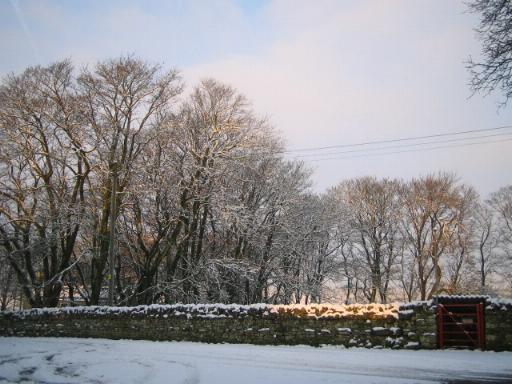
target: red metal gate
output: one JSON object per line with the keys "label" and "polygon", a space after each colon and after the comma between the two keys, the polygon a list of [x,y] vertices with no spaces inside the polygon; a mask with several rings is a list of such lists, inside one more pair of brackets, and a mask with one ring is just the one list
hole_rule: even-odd
{"label": "red metal gate", "polygon": [[437,309],[438,333],[438,340],[439,348],[474,348],[485,349],[484,305],[481,303],[474,304],[450,303],[448,304],[438,304]]}

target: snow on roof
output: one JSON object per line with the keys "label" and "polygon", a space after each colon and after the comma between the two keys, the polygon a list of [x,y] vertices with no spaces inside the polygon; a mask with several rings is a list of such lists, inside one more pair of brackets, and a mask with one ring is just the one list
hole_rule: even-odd
{"label": "snow on roof", "polygon": [[497,298],[493,298],[489,297],[487,300],[487,309],[502,310],[512,310],[512,299]]}
{"label": "snow on roof", "polygon": [[486,295],[437,295],[433,300],[421,301],[414,301],[400,305],[400,314],[404,313],[408,310],[412,310],[419,307],[432,307],[437,303],[447,304],[452,303],[466,303],[483,302],[486,304],[486,308],[492,310],[512,310],[512,299],[493,297]]}

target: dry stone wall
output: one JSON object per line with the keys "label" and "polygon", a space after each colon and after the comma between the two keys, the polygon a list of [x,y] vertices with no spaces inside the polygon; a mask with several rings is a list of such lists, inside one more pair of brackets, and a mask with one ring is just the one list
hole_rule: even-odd
{"label": "dry stone wall", "polygon": [[[435,301],[409,303],[405,305],[362,305],[340,306],[322,305],[300,306],[276,306],[261,304],[247,306],[214,304],[200,305],[157,305],[133,307],[73,307],[49,309],[37,309],[15,312],[0,312],[0,336],[36,336],[163,340],[178,340],[218,343],[285,344],[303,344],[317,346],[325,344],[342,345],[348,347],[430,349],[437,348],[437,326]],[[486,298],[485,314],[486,349],[498,351],[512,351],[512,300],[502,300]]]}
{"label": "dry stone wall", "polygon": [[485,320],[486,342],[486,349],[497,351],[512,351],[512,300],[506,300],[488,299],[485,311]]}
{"label": "dry stone wall", "polygon": [[424,302],[398,307],[377,305],[355,306],[339,310],[340,306],[281,306],[259,305],[244,306],[232,305],[177,305],[165,306],[157,305],[126,308],[88,307],[52,309],[39,309],[17,312],[0,313],[0,336],[11,336],[90,337],[94,338],[193,341],[214,343],[303,344],[317,346],[325,344],[343,345],[347,347],[427,349],[436,348],[436,331],[435,312],[431,303]]}

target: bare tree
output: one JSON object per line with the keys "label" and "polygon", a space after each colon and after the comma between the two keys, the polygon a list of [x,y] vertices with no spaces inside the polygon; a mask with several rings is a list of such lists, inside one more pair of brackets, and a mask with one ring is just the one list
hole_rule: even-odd
{"label": "bare tree", "polygon": [[480,15],[480,25],[475,29],[482,43],[482,51],[483,61],[474,61],[471,57],[467,66],[472,76],[471,85],[473,91],[488,93],[496,89],[502,92],[505,96],[505,104],[512,96],[512,3],[508,0],[473,0],[468,4],[471,11]]}
{"label": "bare tree", "polygon": [[484,203],[480,203],[475,211],[475,245],[477,249],[475,253],[476,259],[475,261],[478,267],[478,271],[480,284],[480,293],[486,293],[490,290],[489,283],[489,276],[496,272],[499,262],[501,254],[500,243],[500,232],[499,234],[496,214],[488,204]]}
{"label": "bare tree", "polygon": [[13,270],[11,265],[8,260],[6,254],[4,250],[0,250],[0,310],[5,310],[8,308],[15,309],[15,305],[17,300],[17,290],[16,277]]}
{"label": "bare tree", "polygon": [[[113,240],[109,223],[112,216],[117,217],[123,202],[123,197],[128,191],[133,174],[132,166],[151,139],[145,132],[162,121],[161,116],[169,111],[173,101],[182,89],[177,72],[173,70],[162,73],[160,66],[149,64],[139,59],[129,56],[98,63],[92,71],[85,69],[78,78],[82,103],[91,137],[95,145],[95,171],[89,180],[93,185],[90,198],[90,225],[94,233],[91,240],[90,286],[91,290],[89,294],[91,304],[98,304],[105,276],[110,244]],[[113,196],[113,179],[119,179],[117,190]],[[111,212],[111,207],[116,207],[116,212]],[[114,198],[116,204],[111,204]]]}
{"label": "bare tree", "polygon": [[[283,161],[273,156],[262,159],[260,154],[259,159],[240,172],[237,177],[242,183],[241,195],[232,195],[229,220],[225,224],[225,244],[235,251],[231,253],[235,260],[246,260],[250,269],[250,276],[246,272],[246,297],[249,302],[267,301],[276,302],[290,302],[297,299],[298,287],[301,283],[301,268],[304,262],[303,242],[308,235],[303,233],[304,227],[297,228],[300,218],[308,217],[303,205],[302,194],[308,184],[309,171],[300,163]],[[231,236],[236,240],[234,244],[229,245]],[[307,227],[306,232],[314,230]]]}
{"label": "bare tree", "polygon": [[399,256],[399,266],[400,270],[398,274],[399,278],[399,284],[403,293],[404,300],[409,302],[414,300],[417,296],[418,290],[418,280],[415,262],[416,261],[413,256],[412,258],[410,253],[405,252],[405,249],[402,248],[401,252]]}
{"label": "bare tree", "polygon": [[497,215],[497,219],[496,223],[498,227],[497,229],[500,239],[500,248],[503,253],[503,257],[501,261],[500,272],[501,275],[508,279],[509,289],[512,289],[512,186],[506,186],[491,194],[488,203]]}
{"label": "bare tree", "polygon": [[[243,168],[244,157],[259,147],[261,138],[266,128],[266,122],[253,114],[246,98],[234,89],[208,78],[195,87],[190,97],[183,105],[174,126],[180,139],[176,141],[175,152],[183,155],[178,171],[181,182],[179,231],[173,240],[174,246],[166,256],[167,272],[167,279],[169,283],[175,280],[184,280],[184,290],[189,297],[188,301],[197,301],[204,291],[210,290],[200,282],[193,283],[191,277],[201,274],[201,268],[214,269],[210,261],[220,249],[213,249],[207,242],[208,238],[219,240],[217,235],[223,221],[222,217],[230,212],[229,203],[239,181],[235,177],[237,168]],[[224,249],[224,258],[233,251]],[[218,248],[218,241],[213,248]],[[225,265],[236,265],[230,262]]]}
{"label": "bare tree", "polygon": [[[244,215],[245,201],[237,201],[238,187],[246,183],[253,184],[257,181],[245,179],[242,171],[256,156],[255,151],[262,153],[261,143],[267,133],[265,121],[255,117],[250,110],[246,99],[230,87],[211,80],[205,80],[199,84],[182,104],[176,114],[168,116],[152,134],[157,138],[151,146],[146,146],[138,160],[134,162],[135,170],[132,182],[138,186],[125,200],[125,209],[120,218],[123,234],[122,249],[129,257],[124,273],[137,277],[131,285],[127,280],[120,291],[128,294],[126,302],[148,303],[163,297],[168,301],[197,301],[201,300],[248,301],[249,296],[239,287],[248,272],[244,240],[233,242],[235,225],[245,221]],[[231,227],[229,233],[223,234],[224,227]]]}
{"label": "bare tree", "polygon": [[347,181],[341,184],[338,188],[349,213],[349,225],[352,229],[354,250],[360,259],[364,261],[368,278],[363,285],[369,302],[381,301],[387,303],[390,284],[397,261],[396,259],[400,241],[399,223],[401,219],[401,207],[399,199],[400,182],[386,179],[379,180],[368,177]]}
{"label": "bare tree", "polygon": [[477,278],[477,273],[472,254],[476,246],[475,235],[476,228],[475,215],[476,204],[478,199],[476,194],[472,189],[468,189],[462,197],[465,201],[461,201],[458,220],[459,223],[456,228],[452,245],[447,250],[447,256],[444,263],[445,273],[445,283],[443,289],[445,293],[452,294],[477,293],[481,290],[473,284]]}
{"label": "bare tree", "polygon": [[85,140],[82,111],[76,106],[78,97],[74,88],[71,64],[65,61],[46,67],[29,68],[19,76],[10,75],[0,89],[0,125],[2,129],[0,168],[0,243],[31,307],[57,306],[62,286],[63,275],[69,270],[84,209],[85,184],[91,169],[89,158],[90,149]]}
{"label": "bare tree", "polygon": [[403,201],[405,209],[404,232],[407,238],[407,245],[410,253],[415,262],[416,273],[421,300],[427,299],[442,290],[443,268],[443,257],[453,249],[457,236],[457,229],[465,225],[464,220],[468,218],[463,214],[472,200],[474,192],[471,188],[458,184],[454,175],[442,173],[437,175],[430,175],[417,179],[413,179],[403,190]]}
{"label": "bare tree", "polygon": [[512,246],[512,186],[507,186],[500,189],[496,192],[492,193],[488,201],[489,205],[494,209],[499,216],[501,223],[501,228],[506,239],[505,240]]}

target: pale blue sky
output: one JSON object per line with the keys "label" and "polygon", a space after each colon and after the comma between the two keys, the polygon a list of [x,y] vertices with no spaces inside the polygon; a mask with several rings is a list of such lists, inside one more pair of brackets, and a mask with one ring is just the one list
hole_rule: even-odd
{"label": "pale blue sky", "polygon": [[55,1],[43,0],[35,1],[1,0],[0,5],[1,46],[5,53],[0,63],[0,72],[17,71],[29,64],[53,61],[63,57],[72,57],[75,61],[88,62],[129,52],[138,54],[148,59],[184,69],[186,66],[210,61],[229,55],[252,53],[271,43],[277,36],[270,36],[270,24],[263,15],[267,1],[242,1],[238,2],[224,1],[133,1],[125,0],[111,1],[91,0]]}
{"label": "pale blue sky", "polygon": [[[478,58],[480,46],[472,29],[478,21],[476,16],[465,12],[463,1],[447,0],[301,1],[297,0],[233,1],[223,0],[183,1],[32,1],[0,0],[0,75],[20,71],[30,65],[70,58],[79,65],[122,54],[134,53],[148,60],[180,69],[188,85],[208,76],[231,84],[249,97],[259,113],[269,116],[271,123],[283,134],[289,149],[350,143],[493,127],[512,123],[512,106],[496,110],[501,95],[469,97],[468,76],[464,63],[470,55]],[[472,184],[484,195],[511,182],[512,140],[495,144],[384,156],[312,162],[316,190],[321,191],[345,178],[368,175],[406,178],[440,170],[457,172],[465,182]]]}

